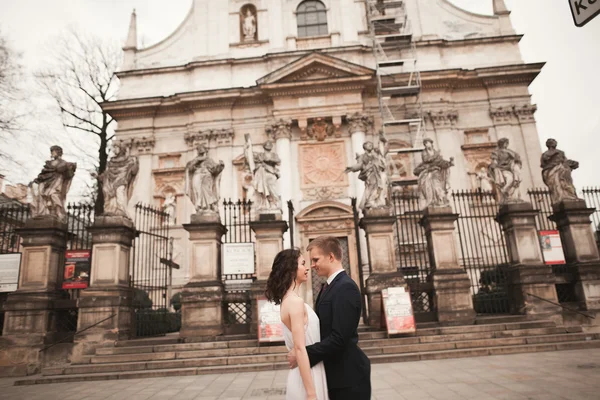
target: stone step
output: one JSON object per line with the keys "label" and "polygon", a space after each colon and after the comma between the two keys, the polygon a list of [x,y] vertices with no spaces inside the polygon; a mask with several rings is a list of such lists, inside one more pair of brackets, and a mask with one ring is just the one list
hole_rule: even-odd
{"label": "stone step", "polygon": [[[120,379],[135,379],[155,377],[183,376],[207,374],[214,374],[276,370],[287,370],[287,362],[272,362],[264,363],[218,366],[190,368],[143,370],[138,370],[119,372],[91,373],[84,373],[80,371],[76,373],[68,375],[39,376],[15,381],[15,385],[28,385],[41,384]],[[463,349],[417,353],[375,355],[370,357],[372,363],[402,362],[411,361],[471,357],[532,352],[570,350],[600,348],[600,340],[593,339],[583,341],[534,344],[485,348]]]}

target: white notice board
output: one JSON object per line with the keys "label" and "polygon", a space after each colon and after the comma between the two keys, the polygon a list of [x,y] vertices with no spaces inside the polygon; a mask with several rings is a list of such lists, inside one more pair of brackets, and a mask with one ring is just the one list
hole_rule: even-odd
{"label": "white notice board", "polygon": [[222,275],[247,274],[254,274],[255,270],[254,253],[254,243],[223,243],[222,246]]}
{"label": "white notice board", "polygon": [[0,254],[0,292],[12,292],[16,290],[18,286],[19,273],[20,269],[21,257],[21,253],[12,253],[8,254]]}

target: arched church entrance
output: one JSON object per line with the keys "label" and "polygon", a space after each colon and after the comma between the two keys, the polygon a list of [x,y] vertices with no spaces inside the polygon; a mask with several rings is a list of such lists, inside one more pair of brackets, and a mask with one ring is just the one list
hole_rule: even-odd
{"label": "arched church entrance", "polygon": [[[300,235],[299,242],[300,248],[304,251],[310,242],[315,238],[322,235],[328,235],[338,238],[342,246],[342,250],[343,258],[342,262],[346,272],[356,283],[360,288],[360,282],[358,266],[358,259],[356,249],[356,238],[354,232],[354,220],[352,207],[336,201],[322,201],[305,208],[295,217]],[[327,279],[319,277],[311,270],[306,287],[305,299],[309,304],[313,304],[322,285]]]}

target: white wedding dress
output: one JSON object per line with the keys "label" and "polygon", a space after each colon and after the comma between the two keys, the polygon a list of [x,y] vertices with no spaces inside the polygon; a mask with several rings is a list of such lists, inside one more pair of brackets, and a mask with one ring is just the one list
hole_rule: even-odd
{"label": "white wedding dress", "polygon": [[[287,382],[286,396],[286,400],[306,400],[306,393],[299,369],[297,367],[289,371]],[[311,368],[311,372],[318,400],[328,400],[327,381],[323,361]],[[316,314],[311,307],[305,304],[308,316],[307,324],[305,327],[305,344],[310,345],[320,341],[320,323]],[[282,322],[283,328],[283,333],[286,346],[288,351],[294,348],[292,332]]]}

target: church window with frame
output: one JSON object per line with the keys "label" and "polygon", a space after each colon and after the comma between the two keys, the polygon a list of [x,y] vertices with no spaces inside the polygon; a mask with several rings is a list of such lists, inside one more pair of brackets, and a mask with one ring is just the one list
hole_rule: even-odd
{"label": "church window with frame", "polygon": [[325,5],[322,2],[314,0],[308,0],[303,2],[298,6],[296,14],[297,18],[298,37],[305,37],[327,35],[328,33],[327,18],[327,13]]}

